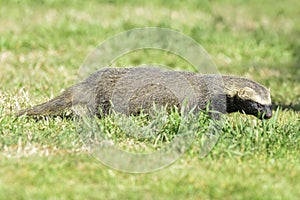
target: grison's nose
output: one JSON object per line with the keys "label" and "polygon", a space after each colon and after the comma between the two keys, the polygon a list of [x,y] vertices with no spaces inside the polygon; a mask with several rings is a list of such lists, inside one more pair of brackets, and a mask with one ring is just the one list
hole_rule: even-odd
{"label": "grison's nose", "polygon": [[264,108],[263,114],[263,118],[266,119],[270,119],[272,116],[272,106],[270,105],[266,105]]}

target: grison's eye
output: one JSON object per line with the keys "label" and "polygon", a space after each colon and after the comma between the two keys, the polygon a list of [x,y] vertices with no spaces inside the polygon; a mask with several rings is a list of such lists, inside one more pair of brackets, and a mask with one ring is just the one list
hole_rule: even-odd
{"label": "grison's eye", "polygon": [[257,102],[252,102],[251,105],[252,108],[256,110],[259,110],[260,108],[260,104],[256,103]]}

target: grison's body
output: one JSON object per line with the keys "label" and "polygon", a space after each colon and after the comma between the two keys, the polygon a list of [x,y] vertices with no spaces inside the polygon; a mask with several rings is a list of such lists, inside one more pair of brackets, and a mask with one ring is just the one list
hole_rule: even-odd
{"label": "grison's body", "polygon": [[172,71],[164,71],[153,68],[135,67],[137,68],[104,68],[94,73],[83,81],[67,89],[60,95],[49,101],[28,109],[24,109],[17,113],[18,116],[25,114],[29,116],[37,116],[58,115],[62,114],[64,110],[69,109],[74,106],[79,105],[87,107],[91,113],[100,116],[100,109],[102,114],[109,114],[112,107],[119,112],[122,112],[128,115],[132,114],[137,115],[143,110],[149,110],[153,105],[172,106],[182,106],[186,96],[189,96],[188,102],[197,107],[197,110],[205,110],[207,105],[213,98],[214,105],[213,109],[223,113],[229,113],[239,111],[262,118],[271,118],[272,114],[270,92],[267,88],[253,81],[243,78],[231,76],[205,75],[188,72]]}

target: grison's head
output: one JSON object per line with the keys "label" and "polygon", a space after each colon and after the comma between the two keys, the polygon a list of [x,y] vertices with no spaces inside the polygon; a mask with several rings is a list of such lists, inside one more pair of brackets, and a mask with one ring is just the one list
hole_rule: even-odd
{"label": "grison's head", "polygon": [[253,89],[249,87],[243,87],[235,92],[235,94],[233,98],[236,111],[238,111],[258,117],[260,119],[268,119],[272,117],[272,108],[270,94],[270,90],[263,87],[255,87],[255,89]]}

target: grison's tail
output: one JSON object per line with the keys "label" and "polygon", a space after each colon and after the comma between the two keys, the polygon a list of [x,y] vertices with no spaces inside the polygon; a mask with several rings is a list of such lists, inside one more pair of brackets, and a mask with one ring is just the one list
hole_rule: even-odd
{"label": "grison's tail", "polygon": [[31,116],[40,116],[57,115],[61,114],[64,110],[71,107],[72,105],[72,98],[73,100],[72,90],[70,89],[68,89],[60,95],[52,99],[47,102],[40,104],[31,108],[28,108],[20,111],[16,113],[16,117],[17,115],[18,117],[26,114],[26,115]]}

